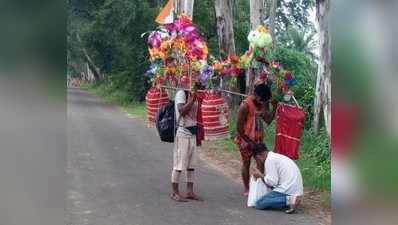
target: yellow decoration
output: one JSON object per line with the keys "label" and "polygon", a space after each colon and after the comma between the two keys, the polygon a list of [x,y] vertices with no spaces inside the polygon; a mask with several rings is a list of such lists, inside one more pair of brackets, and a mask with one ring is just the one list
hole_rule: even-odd
{"label": "yellow decoration", "polygon": [[154,49],[149,49],[150,57],[152,61],[158,58],[160,58],[164,60],[166,56],[164,52],[161,51],[157,48],[152,48]]}
{"label": "yellow decoration", "polygon": [[167,75],[172,75],[176,73],[176,68],[174,67],[166,67],[166,71],[165,71]]}
{"label": "yellow decoration", "polygon": [[172,44],[172,42],[168,40],[169,41],[166,41],[162,42],[160,48],[162,51],[166,51],[171,48]]}
{"label": "yellow decoration", "polygon": [[220,71],[221,71],[223,67],[221,63],[220,63],[217,59],[213,65],[213,68],[214,70],[219,72]]}
{"label": "yellow decoration", "polygon": [[250,65],[251,57],[249,57],[249,56],[245,54],[241,56],[240,59],[240,67],[244,69],[248,68]]}
{"label": "yellow decoration", "polygon": [[268,29],[264,26],[263,25],[259,25],[257,28],[258,31],[261,32],[268,33]]}
{"label": "yellow decoration", "polygon": [[175,39],[174,43],[172,44],[174,44],[174,48],[175,48],[179,50],[184,54],[185,54],[186,50],[186,44],[184,40],[185,39],[180,38],[176,38],[178,39]]}

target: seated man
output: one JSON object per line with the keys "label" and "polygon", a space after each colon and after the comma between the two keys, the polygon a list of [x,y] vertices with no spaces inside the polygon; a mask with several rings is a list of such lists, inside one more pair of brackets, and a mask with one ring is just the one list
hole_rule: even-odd
{"label": "seated man", "polygon": [[253,176],[257,178],[261,178],[263,181],[272,191],[260,198],[256,203],[255,208],[258,209],[283,209],[288,208],[285,212],[289,214],[295,212],[296,208],[300,202],[300,198],[303,194],[303,183],[301,174],[299,169],[293,160],[283,155],[268,151],[264,144],[257,144],[254,150],[254,156],[256,160],[261,162],[264,167],[265,174],[262,174],[256,167],[253,171]]}

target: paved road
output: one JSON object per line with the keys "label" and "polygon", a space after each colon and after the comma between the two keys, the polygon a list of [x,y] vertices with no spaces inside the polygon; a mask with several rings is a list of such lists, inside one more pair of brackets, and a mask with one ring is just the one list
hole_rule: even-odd
{"label": "paved road", "polygon": [[172,160],[172,145],[161,143],[158,139],[154,130],[146,128],[145,122],[140,119],[129,117],[117,107],[105,103],[96,97],[78,89],[68,89],[68,151],[67,174],[68,185],[67,202],[67,225],[74,225],[245,225],[256,225],[319,224],[315,219],[303,214],[289,215],[275,211],[260,211],[245,207],[245,200],[241,195],[241,186],[221,174],[205,166],[205,162],[201,162],[197,172],[198,192],[206,201],[202,202],[176,203],[169,199],[170,186],[169,182]]}

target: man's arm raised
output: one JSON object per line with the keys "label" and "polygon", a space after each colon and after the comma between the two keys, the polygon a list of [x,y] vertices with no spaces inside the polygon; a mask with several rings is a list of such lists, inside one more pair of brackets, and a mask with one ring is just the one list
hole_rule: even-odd
{"label": "man's arm raised", "polygon": [[183,116],[187,115],[191,109],[196,99],[196,93],[194,92],[189,95],[188,100],[186,103],[178,103],[177,105],[180,115]]}
{"label": "man's arm raised", "polygon": [[269,102],[267,102],[264,108],[265,108],[265,110],[262,115],[263,120],[268,124],[270,124],[273,120],[275,116],[278,102],[277,100],[272,100],[271,103],[272,107],[272,111],[270,113],[269,106]]}

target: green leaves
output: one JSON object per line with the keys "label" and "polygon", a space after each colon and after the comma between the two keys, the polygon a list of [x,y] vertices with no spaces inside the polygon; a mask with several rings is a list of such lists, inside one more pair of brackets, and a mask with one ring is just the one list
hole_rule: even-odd
{"label": "green leaves", "polygon": [[315,28],[309,18],[309,10],[313,9],[315,5],[315,0],[279,0],[278,5],[276,18],[277,24],[276,29],[277,27],[277,35],[281,34],[286,31],[292,26],[296,26],[300,29],[306,29],[308,28],[314,30]]}
{"label": "green leaves", "polygon": [[330,190],[331,158],[330,146],[329,137],[325,129],[321,129],[318,135],[315,135],[312,130],[308,130],[304,131],[301,141],[302,144],[300,148],[301,156],[298,162],[304,177],[305,185],[314,187],[318,189],[325,190]]}
{"label": "green leaves", "polygon": [[[129,100],[142,100],[147,86],[147,78],[143,76],[144,71],[148,64],[147,60],[148,56],[146,44],[146,40],[140,37],[141,34],[156,27],[154,19],[158,11],[158,8],[150,8],[147,1],[131,0],[69,0],[68,4],[69,12],[69,21],[68,32],[71,38],[68,38],[68,50],[69,56],[68,65],[72,68],[71,73],[81,73],[85,68],[77,65],[85,64],[77,52],[83,47],[87,48],[88,53],[95,63],[108,78],[103,82],[109,82],[110,88],[125,91],[129,96]],[[77,32],[82,38],[81,46],[72,38]]]}
{"label": "green leaves", "polygon": [[316,60],[315,50],[317,49],[318,45],[315,38],[316,34],[316,32],[315,31],[308,28],[300,29],[297,27],[290,27],[287,31],[280,35],[279,42],[280,40],[281,45],[283,45],[289,48],[292,48],[309,56],[313,61]]}

